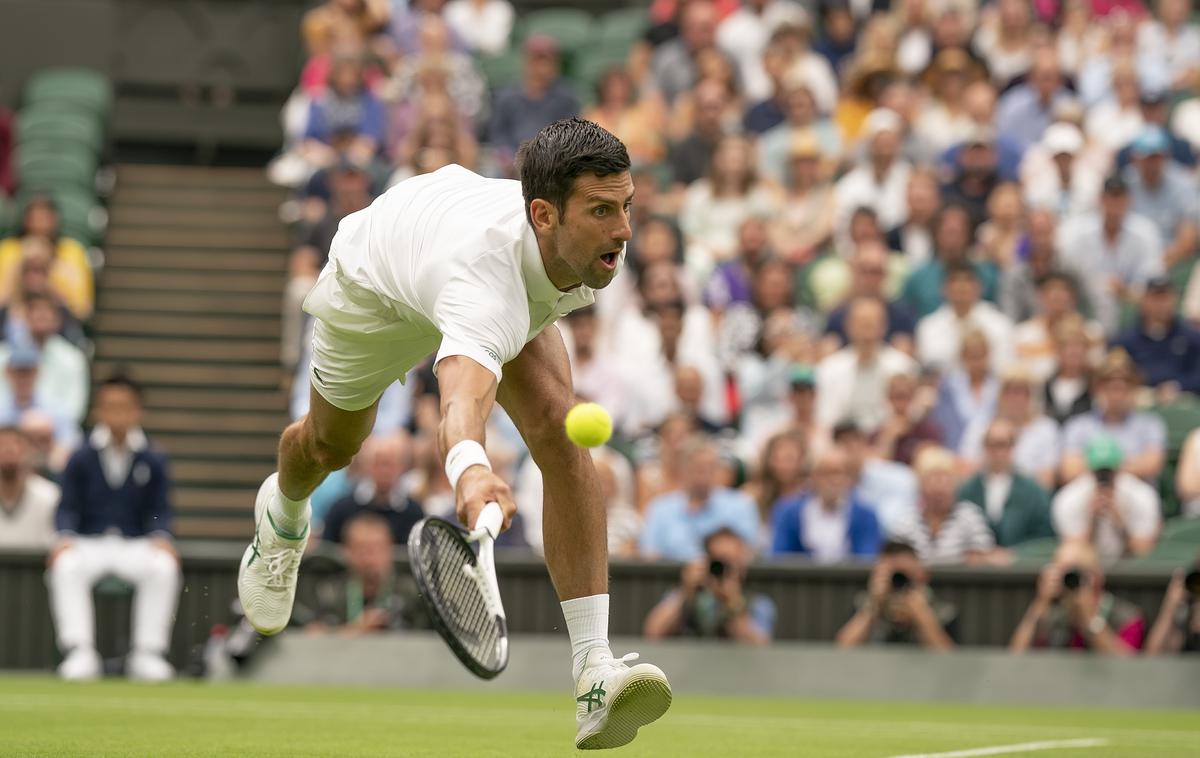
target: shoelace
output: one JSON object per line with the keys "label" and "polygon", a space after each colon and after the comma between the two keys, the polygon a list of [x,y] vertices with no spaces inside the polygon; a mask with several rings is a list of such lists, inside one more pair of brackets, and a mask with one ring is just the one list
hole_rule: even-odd
{"label": "shoelace", "polygon": [[286,589],[289,585],[288,574],[296,570],[300,561],[302,551],[284,548],[270,553],[264,553],[263,560],[268,575],[265,583],[266,587],[273,589]]}
{"label": "shoelace", "polygon": [[619,658],[613,658],[601,659],[599,663],[607,663],[612,665],[619,664],[625,664],[633,662],[639,659],[639,653],[633,652],[624,655]]}

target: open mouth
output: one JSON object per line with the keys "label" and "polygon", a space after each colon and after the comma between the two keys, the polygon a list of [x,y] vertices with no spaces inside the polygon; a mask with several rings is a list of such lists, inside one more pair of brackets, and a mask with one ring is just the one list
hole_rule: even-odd
{"label": "open mouth", "polygon": [[606,253],[600,256],[600,260],[606,268],[613,269],[616,267],[619,259],[619,251],[615,252]]}

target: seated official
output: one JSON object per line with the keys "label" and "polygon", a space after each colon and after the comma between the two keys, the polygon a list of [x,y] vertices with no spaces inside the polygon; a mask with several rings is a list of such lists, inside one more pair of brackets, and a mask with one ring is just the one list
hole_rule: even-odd
{"label": "seated official", "polygon": [[92,409],[97,423],[87,441],[72,455],[61,477],[62,496],[55,519],[59,537],[48,558],[48,581],[52,610],[60,647],[65,657],[58,670],[64,679],[93,679],[101,674],[101,661],[96,651],[92,589],[105,576],[115,576],[135,586],[131,651],[125,672],[132,678],[154,681],[170,679],[175,673],[165,657],[168,651],[181,579],[179,563],[171,535],[170,479],[165,455],[150,445],[140,426],[142,408],[140,387],[127,377],[115,376],[100,383]]}
{"label": "seated official", "polygon": [[781,501],[775,506],[772,517],[773,527],[772,553],[777,556],[792,553],[810,556],[816,563],[834,563],[848,560],[873,558],[877,553],[882,539],[878,521],[873,509],[858,502],[852,496],[849,463],[846,453],[837,448],[832,448],[819,455],[813,466],[811,490]]}
{"label": "seated official", "polygon": [[936,599],[928,585],[928,573],[912,546],[900,541],[888,541],[882,548],[879,558],[871,572],[866,592],[860,593],[855,602],[855,613],[836,635],[838,647],[851,648],[869,644],[915,644],[931,650],[950,650],[955,644],[957,611],[952,604]]}

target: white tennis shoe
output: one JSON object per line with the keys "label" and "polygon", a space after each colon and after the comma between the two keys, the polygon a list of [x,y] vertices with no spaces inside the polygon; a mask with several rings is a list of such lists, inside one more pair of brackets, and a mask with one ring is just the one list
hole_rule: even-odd
{"label": "white tennis shoe", "polygon": [[576,683],[577,719],[576,747],[583,750],[615,748],[632,742],[641,727],[656,720],[668,710],[672,700],[671,686],[662,670],[652,664],[625,665],[638,659],[638,654],[633,652],[615,660],[607,649],[597,648],[590,652],[583,671]]}
{"label": "white tennis shoe", "polygon": [[279,531],[270,515],[268,505],[278,494],[277,473],[268,477],[258,491],[255,507],[256,534],[253,541],[244,553],[238,574],[238,593],[245,617],[260,634],[273,635],[285,629],[290,619],[295,595],[299,566],[310,533],[307,523],[298,539]]}

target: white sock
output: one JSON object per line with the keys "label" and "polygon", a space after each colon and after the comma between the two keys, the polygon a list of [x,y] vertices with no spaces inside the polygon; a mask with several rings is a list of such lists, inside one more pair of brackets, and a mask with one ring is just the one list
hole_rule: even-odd
{"label": "white sock", "polygon": [[583,669],[590,651],[596,648],[608,650],[609,594],[600,594],[591,596],[562,601],[561,605],[572,646],[573,676],[577,680]]}
{"label": "white sock", "polygon": [[304,533],[305,528],[309,523],[311,511],[307,497],[302,500],[292,500],[282,493],[277,484],[276,489],[276,497],[272,498],[268,507],[268,511],[277,529],[298,537]]}

